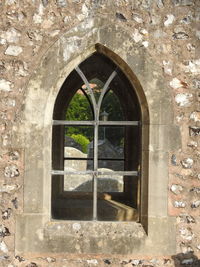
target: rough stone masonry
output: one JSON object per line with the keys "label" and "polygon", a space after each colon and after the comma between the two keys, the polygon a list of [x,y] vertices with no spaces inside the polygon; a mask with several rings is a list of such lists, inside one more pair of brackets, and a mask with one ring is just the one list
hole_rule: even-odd
{"label": "rough stone masonry", "polygon": [[[200,2],[195,0],[59,0],[1,0],[0,5],[1,11],[0,22],[0,144],[0,248],[0,266],[14,267],[19,266],[33,267],[40,266],[130,266],[157,267],[168,266],[200,266],[200,138]],[[142,256],[126,255],[111,255],[93,254],[87,255],[75,254],[47,254],[42,256],[33,254],[23,256],[15,253],[15,227],[16,217],[23,212],[24,168],[24,146],[20,139],[22,115],[24,109],[27,84],[47,51],[64,33],[90,18],[98,17],[118,25],[132,36],[132,40],[124,40],[124,45],[130,48],[133,43],[135,54],[139,54],[141,50],[150,55],[162,73],[165,82],[164,86],[169,92],[173,106],[174,116],[174,124],[179,127],[181,135],[181,149],[170,150],[169,161],[165,163],[169,166],[168,195],[168,215],[176,218],[176,253],[172,255],[146,257],[145,250]],[[145,75],[151,75],[150,68]],[[129,55],[128,49],[124,53]],[[162,94],[162,92],[155,92],[155,94]]]}

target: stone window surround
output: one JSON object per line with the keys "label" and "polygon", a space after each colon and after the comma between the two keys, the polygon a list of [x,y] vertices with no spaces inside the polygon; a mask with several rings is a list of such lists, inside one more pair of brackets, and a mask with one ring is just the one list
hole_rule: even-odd
{"label": "stone window surround", "polygon": [[[131,40],[131,36],[115,23],[110,22],[110,26],[99,18],[92,18],[87,21],[81,23],[76,27],[67,32],[58,40],[49,49],[42,59],[41,64],[32,76],[29,82],[25,101],[24,118],[21,128],[20,141],[25,144],[24,206],[23,214],[17,216],[15,249],[17,254],[37,253],[41,254],[50,253],[78,253],[150,255],[169,255],[175,253],[175,218],[168,216],[167,208],[168,166],[168,151],[180,148],[180,135],[179,130],[173,123],[173,111],[171,95],[162,77],[162,69],[155,64],[144,48],[139,48],[131,41],[128,45],[122,40]],[[141,224],[130,222],[90,222],[56,221],[51,220],[50,210],[51,204],[51,173],[51,139],[52,115],[54,103],[59,90],[68,74],[81,62],[98,49],[109,57],[123,69],[129,79],[136,87],[142,109],[143,125],[143,130],[146,134],[142,136],[143,150],[143,157],[142,169],[145,185],[141,187],[142,195],[146,202],[142,207]],[[126,51],[131,51],[127,56]]]}

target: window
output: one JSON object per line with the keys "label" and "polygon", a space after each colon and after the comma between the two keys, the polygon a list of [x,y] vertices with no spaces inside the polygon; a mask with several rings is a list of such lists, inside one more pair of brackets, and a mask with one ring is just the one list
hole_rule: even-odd
{"label": "window", "polygon": [[104,55],[97,52],[88,58],[72,71],[64,83],[57,97],[53,113],[52,166],[52,217],[56,219],[75,220],[123,221],[138,221],[140,216],[140,186],[141,130],[140,126],[141,114],[139,103],[133,87],[122,71],[108,58]]}

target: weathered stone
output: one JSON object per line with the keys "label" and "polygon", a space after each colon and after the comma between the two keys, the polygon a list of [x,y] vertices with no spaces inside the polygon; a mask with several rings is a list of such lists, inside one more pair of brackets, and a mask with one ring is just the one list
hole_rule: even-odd
{"label": "weathered stone", "polygon": [[200,122],[200,111],[195,111],[191,113],[190,116],[190,120],[192,120],[196,122]]}
{"label": "weathered stone", "polygon": [[183,191],[183,187],[181,185],[173,184],[170,189],[173,193],[177,195],[181,193]]}
{"label": "weathered stone", "polygon": [[193,159],[190,158],[186,158],[182,160],[181,163],[183,167],[183,168],[188,169],[192,168],[193,164]]}
{"label": "weathered stone", "polygon": [[196,79],[194,79],[193,82],[193,87],[196,89],[200,89],[200,80]]}
{"label": "weathered stone", "polygon": [[163,64],[164,73],[168,75],[172,75],[172,62],[170,61],[165,61],[164,59]]}
{"label": "weathered stone", "polygon": [[12,202],[15,209],[18,209],[18,200],[16,197],[10,201]]}
{"label": "weathered stone", "polygon": [[188,147],[197,148],[198,145],[197,142],[193,141],[191,141],[186,145],[190,146]]}
{"label": "weathered stone", "polygon": [[12,193],[16,191],[20,188],[19,185],[15,184],[11,185],[4,184],[0,186],[0,193]]}
{"label": "weathered stone", "polygon": [[200,134],[200,127],[192,126],[194,127],[190,126],[189,128],[189,132],[190,136],[199,136]]}
{"label": "weathered stone", "polygon": [[7,91],[8,92],[12,90],[11,87],[11,82],[4,79],[0,79],[0,91]]}
{"label": "weathered stone", "polygon": [[170,86],[174,89],[180,88],[183,87],[183,83],[178,79],[177,78],[173,78],[170,82]]}
{"label": "weathered stone", "polygon": [[22,47],[11,45],[9,46],[8,47],[5,52],[5,55],[16,56],[20,55],[21,54],[23,50]]}
{"label": "weathered stone", "polygon": [[7,245],[6,245],[4,241],[1,241],[0,244],[0,249],[3,253],[7,253],[8,251]]}
{"label": "weathered stone", "polygon": [[187,72],[195,74],[200,74],[200,59],[196,59],[198,60],[194,60],[186,62],[188,64],[186,65],[185,65],[184,69],[187,74]]}
{"label": "weathered stone", "polygon": [[132,19],[138,23],[141,24],[139,23],[143,23],[143,20],[138,14],[134,13],[132,15]]}
{"label": "weathered stone", "polygon": [[157,4],[158,8],[163,8],[164,6],[164,0],[157,0]]}
{"label": "weathered stone", "polygon": [[172,165],[176,166],[177,164],[177,160],[176,155],[173,154],[171,158],[171,161]]}
{"label": "weathered stone", "polygon": [[194,235],[191,230],[190,228],[182,228],[178,231],[180,231],[180,234],[183,239],[190,241],[193,239]]}
{"label": "weathered stone", "polygon": [[67,5],[67,4],[66,0],[58,0],[56,1],[58,6],[62,8],[62,7],[66,7]]}
{"label": "weathered stone", "polygon": [[166,16],[167,18],[164,22],[164,26],[167,27],[172,24],[175,18],[174,15],[170,14]]}
{"label": "weathered stone", "polygon": [[174,201],[174,207],[179,208],[185,208],[186,207],[186,203],[182,201]]}
{"label": "weathered stone", "polygon": [[12,213],[12,209],[10,208],[6,209],[8,210],[2,211],[2,219],[5,220],[9,219]]}
{"label": "weathered stone", "polygon": [[181,40],[185,40],[189,38],[189,35],[187,33],[183,32],[177,32],[179,33],[174,33],[172,36],[172,37],[175,41],[177,39]]}
{"label": "weathered stone", "polygon": [[191,205],[191,208],[196,208],[200,207],[200,200],[196,200],[198,201],[193,201]]}
{"label": "weathered stone", "polygon": [[1,223],[0,228],[0,237],[3,237],[11,235],[10,234],[9,229],[3,225]]}
{"label": "weathered stone", "polygon": [[5,178],[6,177],[11,178],[19,176],[19,174],[20,174],[17,166],[15,165],[10,165],[6,167],[4,171]]}
{"label": "weathered stone", "polygon": [[20,156],[19,152],[17,151],[13,151],[9,153],[9,156],[11,160],[18,160]]}
{"label": "weathered stone", "polygon": [[196,187],[193,187],[190,191],[190,192],[194,192],[195,193],[200,194],[200,188]]}
{"label": "weathered stone", "polygon": [[31,263],[25,266],[26,267],[38,267],[38,266],[35,262],[31,262]]}
{"label": "weathered stone", "polygon": [[190,6],[194,4],[194,0],[172,0],[175,6]]}
{"label": "weathered stone", "polygon": [[135,29],[133,35],[132,33],[133,40],[137,43],[143,40],[143,36],[142,35],[138,30],[139,29]]}
{"label": "weathered stone", "polygon": [[191,105],[191,101],[193,97],[193,95],[189,93],[180,93],[176,95],[175,98],[175,102],[176,102],[178,106],[183,107],[187,107]]}
{"label": "weathered stone", "polygon": [[5,32],[2,32],[0,35],[0,37],[6,40],[6,42],[11,43],[16,43],[18,42],[21,35],[15,28],[11,28]]}
{"label": "weathered stone", "polygon": [[48,0],[42,0],[42,3],[45,8],[48,4]]}
{"label": "weathered stone", "polygon": [[127,21],[126,17],[121,13],[117,12],[116,14],[116,18],[122,20],[123,21]]}
{"label": "weathered stone", "polygon": [[22,256],[16,255],[15,258],[20,262],[26,261],[25,260]]}
{"label": "weathered stone", "polygon": [[47,257],[46,260],[48,263],[56,262],[56,259],[51,257]]}
{"label": "weathered stone", "polygon": [[98,260],[96,259],[88,259],[90,260],[86,260],[87,264],[91,266],[91,265],[96,266],[98,265]]}

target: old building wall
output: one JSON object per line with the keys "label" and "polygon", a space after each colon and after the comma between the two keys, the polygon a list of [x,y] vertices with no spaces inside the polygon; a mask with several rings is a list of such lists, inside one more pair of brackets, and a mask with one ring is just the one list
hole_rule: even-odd
{"label": "old building wall", "polygon": [[[0,205],[1,212],[0,235],[0,266],[108,266],[179,266],[180,262],[190,263],[200,257],[200,235],[199,230],[200,216],[200,196],[199,148],[200,114],[199,100],[200,78],[200,61],[199,50],[200,29],[198,29],[200,17],[200,5],[198,0],[146,0],[130,1],[122,0],[104,1],[59,0],[55,1],[47,0],[3,0],[0,4],[1,9],[0,32],[0,51],[1,55],[0,64],[0,130],[1,134],[0,159],[0,192],[1,196]],[[166,156],[166,163],[169,167],[168,202],[168,215],[176,219],[176,253],[172,255],[158,256],[146,257],[145,250],[143,257],[124,255],[60,255],[46,254],[42,257],[34,254],[24,256],[15,254],[15,235],[16,217],[22,213],[27,207],[24,198],[24,172],[26,159],[24,153],[26,140],[20,135],[23,131],[24,105],[28,111],[26,102],[30,87],[29,80],[37,73],[40,63],[58,40],[68,31],[69,41],[78,47],[82,45],[80,40],[70,39],[70,30],[83,25],[87,28],[87,22],[91,18],[99,18],[98,22],[106,21],[108,25],[108,33],[103,44],[109,44],[109,30],[113,30],[110,24],[115,25],[118,30],[115,34],[120,38],[126,32],[131,38],[123,40],[123,50],[119,49],[121,57],[131,59],[132,54],[140,56],[144,52],[155,63],[157,71],[151,71],[150,63],[144,63],[144,68],[142,74],[153,80],[149,87],[154,88],[154,81],[159,82],[158,73],[162,73],[162,90],[155,92],[155,96],[166,92],[170,95],[174,114],[173,122],[181,131],[181,146],[177,149],[177,144],[180,140],[174,140],[174,148],[170,147],[169,162]],[[155,136],[149,148],[151,152],[156,146],[160,148],[167,141]],[[46,72],[46,87],[51,80],[49,68]],[[37,104],[34,110],[29,110],[30,114],[37,114]],[[45,64],[54,68],[53,60]],[[75,52],[66,50],[65,57]],[[30,137],[34,135],[34,129],[30,129]],[[168,136],[175,134],[165,129]],[[33,89],[32,100],[37,99]],[[37,158],[36,150],[33,158]],[[51,57],[56,61],[56,55]],[[158,109],[165,113],[165,109]],[[102,26],[97,24],[97,28]],[[151,119],[156,121],[156,117]]]}

